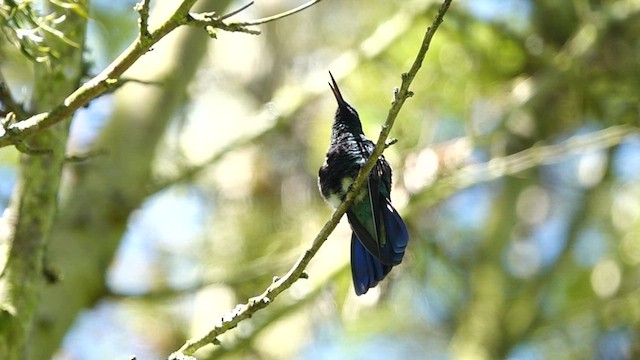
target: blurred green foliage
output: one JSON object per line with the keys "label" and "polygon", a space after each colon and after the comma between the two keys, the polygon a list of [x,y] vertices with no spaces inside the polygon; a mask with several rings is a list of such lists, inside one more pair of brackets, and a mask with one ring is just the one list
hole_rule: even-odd
{"label": "blurred green foliage", "polygon": [[[507,359],[639,359],[640,311],[640,139],[637,134],[640,86],[640,7],[634,0],[498,1],[455,1],[435,39],[391,135],[400,141],[384,153],[394,168],[394,202],[412,230],[407,259],[373,292],[357,299],[350,287],[348,228],[345,222],[336,230],[308,268],[309,279],[299,282],[269,307],[221,338],[222,345],[200,351],[199,358],[254,359]],[[156,150],[151,184],[176,177],[198,163],[208,164],[196,175],[148,196],[140,210],[132,214],[108,276],[108,292],[73,326],[59,353],[61,359],[105,359],[136,353],[141,358],[165,357],[190,336],[200,334],[236,304],[258,294],[294,263],[331,213],[317,192],[316,177],[326,151],[335,104],[326,83],[328,70],[338,74],[345,98],[359,110],[366,134],[375,139],[388,110],[394,88],[411,63],[438,2],[390,1],[371,7],[358,1],[325,1],[301,13],[261,27],[261,36],[221,33],[210,45],[194,78],[185,79],[187,92]],[[89,47],[96,73],[136,36],[135,13],[128,7],[98,2],[93,10]],[[129,92],[96,102],[76,117],[70,151],[90,147],[113,120],[113,107],[133,120],[144,102],[127,100],[150,90],[133,84]],[[599,140],[583,149],[564,149],[566,155],[550,157],[543,146],[578,138],[611,134],[620,128],[636,134],[609,143]],[[136,77],[154,81],[168,61],[161,46],[144,56],[151,61],[133,72]],[[234,18],[256,18],[288,9],[291,2],[258,3]],[[81,165],[71,169],[66,188],[92,168]],[[107,146],[127,151],[129,143],[116,140]],[[377,53],[369,50],[387,41],[386,36],[395,37]],[[10,168],[9,157],[3,148],[0,160]],[[22,67],[2,65],[5,75]],[[457,175],[469,173],[468,181],[454,182]],[[517,154],[533,147],[524,159]],[[86,131],[89,141],[77,142]],[[99,341],[101,352],[92,351]]]}

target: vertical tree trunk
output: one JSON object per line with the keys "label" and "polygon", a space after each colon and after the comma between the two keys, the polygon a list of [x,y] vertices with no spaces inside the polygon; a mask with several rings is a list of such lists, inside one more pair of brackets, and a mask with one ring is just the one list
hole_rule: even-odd
{"label": "vertical tree trunk", "polygon": [[[40,303],[34,329],[30,341],[33,346],[29,358],[36,360],[51,358],[80,311],[93,305],[106,292],[105,275],[119,245],[131,213],[140,206],[147,196],[146,190],[152,176],[152,164],[155,157],[157,144],[187,95],[187,87],[192,80],[211,40],[204,31],[197,29],[179,30],[176,42],[159,44],[154,51],[140,61],[162,61],[164,66],[146,65],[143,77],[161,82],[161,87],[141,87],[137,84],[122,88],[116,94],[116,109],[94,148],[106,151],[106,155],[72,167],[73,190],[61,206],[60,213],[55,225],[47,257],[53,268],[62,274],[62,282],[46,287],[43,295],[47,300]],[[199,2],[197,8],[202,11],[223,10],[230,1],[207,0]],[[127,76],[136,77],[134,68]],[[162,68],[154,73],[148,69]],[[164,51],[166,45],[171,48],[170,52]]]}
{"label": "vertical tree trunk", "polygon": [[[9,206],[0,223],[0,239],[5,251],[0,260],[0,353],[4,359],[23,359],[29,350],[26,343],[44,281],[43,270],[43,261],[45,249],[57,207],[57,198],[70,120],[66,120],[24,141],[22,149],[34,152],[20,155],[19,178]],[[34,92],[29,110],[33,112],[47,111],[59,102],[78,85],[82,69],[82,57],[87,19],[75,12],[56,7],[47,2],[46,12],[65,13],[66,17],[64,21],[52,25],[63,34],[70,43],[64,42],[49,33],[45,34],[46,45],[51,48],[50,62],[35,64]],[[79,1],[77,5],[87,9],[87,1]]]}

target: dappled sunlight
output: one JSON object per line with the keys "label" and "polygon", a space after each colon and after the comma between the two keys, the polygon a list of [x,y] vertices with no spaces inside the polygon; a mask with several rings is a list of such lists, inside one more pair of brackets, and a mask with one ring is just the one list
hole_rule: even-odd
{"label": "dappled sunlight", "polygon": [[534,185],[532,185],[521,192],[517,200],[516,209],[519,219],[524,223],[531,226],[539,224],[549,216],[551,205],[551,200],[549,194],[544,188]]}
{"label": "dappled sunlight", "polygon": [[622,239],[620,243],[620,251],[623,262],[624,261],[631,266],[636,266],[640,264],[640,230],[633,230],[635,231],[628,232]]}
{"label": "dappled sunlight", "polygon": [[512,241],[505,257],[506,266],[512,275],[519,278],[529,278],[537,274],[541,269],[542,264],[540,250],[532,240],[528,239],[517,239]]}
{"label": "dappled sunlight", "polygon": [[622,276],[620,267],[614,260],[608,259],[604,259],[595,266],[591,275],[591,283],[594,291],[600,298],[609,298],[618,290],[621,283],[621,278]]}
{"label": "dappled sunlight", "polygon": [[636,186],[620,186],[613,195],[613,200],[611,206],[610,214],[612,223],[619,232],[627,232],[631,231],[640,225],[640,187]]}
{"label": "dappled sunlight", "polygon": [[581,157],[578,164],[577,175],[577,179],[579,184],[586,187],[592,187],[598,184],[604,178],[607,165],[607,158],[605,152],[591,152],[583,155]]}
{"label": "dappled sunlight", "polygon": [[409,192],[417,192],[430,184],[435,180],[438,173],[439,165],[439,160],[438,156],[434,150],[427,148],[422,151],[418,154],[412,154],[408,155],[405,161],[404,168],[405,171],[403,175],[404,185]]}

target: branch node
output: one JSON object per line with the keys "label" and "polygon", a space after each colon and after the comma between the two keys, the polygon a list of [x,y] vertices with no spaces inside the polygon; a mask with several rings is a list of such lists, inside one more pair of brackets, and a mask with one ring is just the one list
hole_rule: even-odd
{"label": "branch node", "polygon": [[242,32],[256,35],[261,33],[257,30],[247,28],[245,23],[226,23],[214,12],[207,12],[203,13],[188,13],[186,25],[201,27],[204,28],[210,37],[216,38],[216,34],[215,29],[218,29],[231,32]]}
{"label": "branch node", "polygon": [[222,19],[215,13],[217,12],[214,11],[210,12],[204,12],[199,14],[203,20],[204,19],[206,21],[219,21]]}
{"label": "branch node", "polygon": [[207,26],[206,25],[205,30],[210,38],[215,39],[217,39],[217,33],[216,29],[212,26]]}
{"label": "branch node", "polygon": [[141,39],[149,39],[151,36],[148,30],[148,22],[149,16],[150,0],[142,0],[134,5],[134,10],[139,13],[139,19],[138,21],[140,36]]}
{"label": "branch node", "polygon": [[14,123],[15,123],[16,117],[15,113],[13,112],[8,112],[6,116],[0,120],[0,124],[5,131],[9,131],[9,126]]}
{"label": "branch node", "polygon": [[392,139],[388,139],[385,143],[385,149],[390,147],[398,142],[398,139],[396,138],[390,138]]}
{"label": "branch node", "polygon": [[[249,299],[246,305],[246,306],[251,307],[255,306],[260,300],[258,296],[257,296]],[[238,312],[244,307],[240,304],[238,304],[234,310],[232,312]]]}
{"label": "branch node", "polygon": [[63,278],[62,275],[58,269],[53,268],[47,264],[46,263],[42,270],[42,273],[45,280],[47,284],[56,284],[61,282]]}
{"label": "branch node", "polygon": [[96,150],[90,150],[83,153],[72,154],[70,155],[66,155],[64,160],[65,162],[76,163],[83,162],[99,156],[107,155],[107,151],[103,149],[98,149]]}
{"label": "branch node", "polygon": [[34,149],[30,147],[25,143],[21,140],[20,139],[16,140],[15,145],[16,149],[22,153],[29,155],[38,156],[54,154],[52,149]]}

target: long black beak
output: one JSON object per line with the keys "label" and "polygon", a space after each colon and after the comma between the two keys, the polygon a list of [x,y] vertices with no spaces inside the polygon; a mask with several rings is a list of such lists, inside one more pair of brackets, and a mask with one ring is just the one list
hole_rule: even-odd
{"label": "long black beak", "polygon": [[334,95],[339,106],[341,107],[346,105],[346,101],[343,98],[340,91],[336,81],[335,80],[330,71],[329,70],[329,74],[332,82],[329,85]]}

